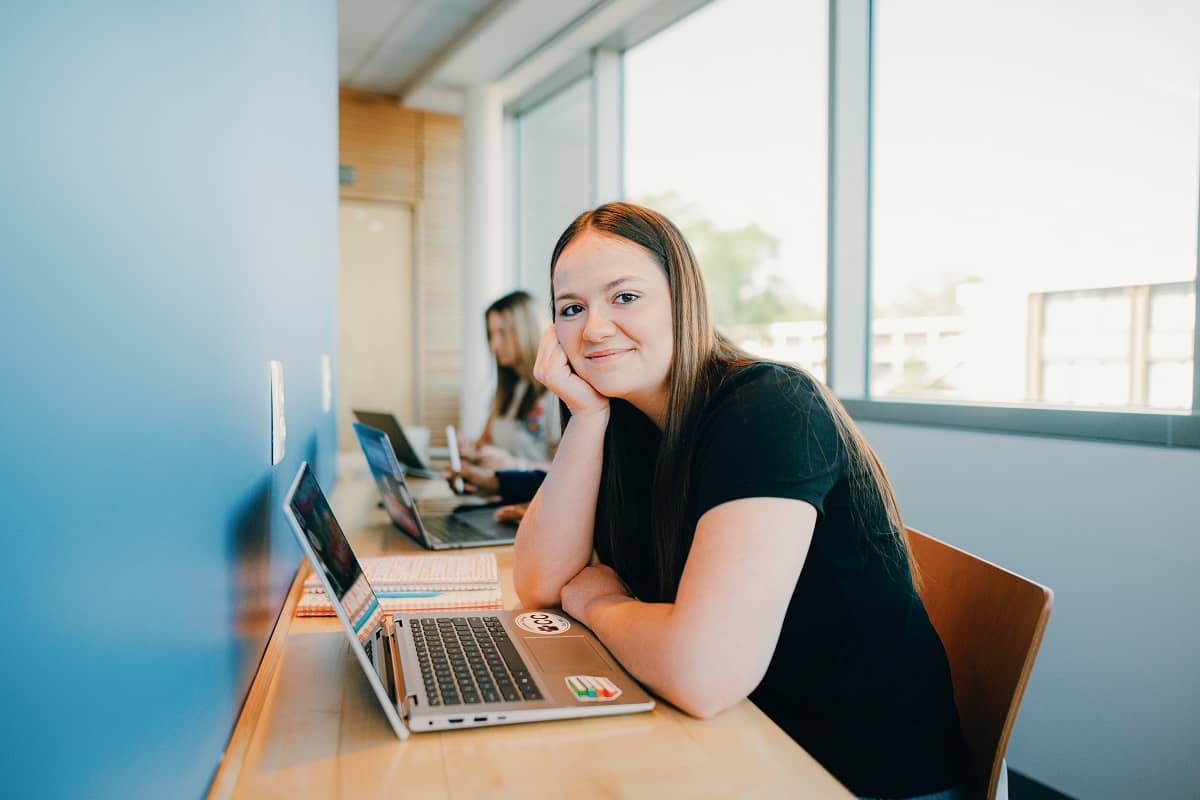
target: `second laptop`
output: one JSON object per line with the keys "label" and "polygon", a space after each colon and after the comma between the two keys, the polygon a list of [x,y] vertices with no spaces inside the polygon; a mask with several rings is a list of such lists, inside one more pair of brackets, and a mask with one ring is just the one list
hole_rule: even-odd
{"label": "second laptop", "polygon": [[450,514],[420,514],[405,481],[405,474],[399,463],[387,434],[378,429],[356,422],[353,427],[379,492],[383,505],[396,527],[422,545],[434,550],[510,544],[515,540],[516,528],[513,524],[497,522],[494,518],[494,508],[488,507],[460,510]]}

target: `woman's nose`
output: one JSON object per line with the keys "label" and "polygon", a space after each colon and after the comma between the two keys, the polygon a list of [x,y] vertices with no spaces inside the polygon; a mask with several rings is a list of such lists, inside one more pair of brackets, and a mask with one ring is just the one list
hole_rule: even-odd
{"label": "woman's nose", "polygon": [[600,341],[613,335],[615,329],[611,322],[601,313],[589,312],[587,321],[583,333],[584,338],[589,341]]}

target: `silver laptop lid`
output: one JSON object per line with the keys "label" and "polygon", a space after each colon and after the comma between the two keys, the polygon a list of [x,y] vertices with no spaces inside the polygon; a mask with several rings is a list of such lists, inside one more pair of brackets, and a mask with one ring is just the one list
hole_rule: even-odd
{"label": "silver laptop lid", "polygon": [[333,513],[314,475],[305,461],[301,465],[284,502],[284,510],[302,548],[317,574],[350,641],[351,648],[363,669],[372,688],[397,736],[402,739],[407,738],[408,732],[375,666],[375,657],[384,662],[383,654],[372,652],[385,642],[380,635],[384,615],[380,602]]}
{"label": "silver laptop lid", "polygon": [[355,421],[353,428],[379,492],[381,499],[390,518],[405,533],[427,546],[431,544],[404,478],[404,472],[397,459],[389,437],[383,431]]}

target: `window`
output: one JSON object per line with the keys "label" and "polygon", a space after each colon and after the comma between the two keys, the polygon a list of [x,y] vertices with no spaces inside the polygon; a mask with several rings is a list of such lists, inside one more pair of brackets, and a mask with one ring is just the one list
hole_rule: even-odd
{"label": "window", "polygon": [[1145,366],[1147,371],[1145,386],[1148,406],[1167,408],[1186,408],[1191,395],[1193,364],[1195,297],[1195,284],[1177,283],[1149,287],[1149,305],[1148,334],[1144,342]]}
{"label": "window", "polygon": [[819,0],[781,3],[776,0],[716,0],[624,54],[625,111],[624,184],[628,199],[660,210],[679,226],[697,253],[716,326],[743,347],[761,355],[799,363],[820,378],[825,376],[827,39],[826,3]]}
{"label": "window", "polygon": [[550,308],[549,265],[554,245],[571,220],[592,205],[592,135],[591,78],[582,78],[516,118],[517,155],[517,243],[516,274],[519,285],[533,293]]}
{"label": "window", "polygon": [[1086,7],[1021,0],[963,3],[952,0],[912,0],[873,4],[872,363],[870,390],[874,397],[1041,404],[1116,409],[1187,409],[1192,400],[1200,122],[1200,10],[1197,4],[1114,0]]}

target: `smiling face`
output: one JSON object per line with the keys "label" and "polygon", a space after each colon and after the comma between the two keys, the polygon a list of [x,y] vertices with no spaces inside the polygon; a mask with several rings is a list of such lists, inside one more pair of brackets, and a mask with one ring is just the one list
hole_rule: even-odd
{"label": "smiling face", "polygon": [[588,230],[580,234],[561,253],[555,265],[553,280],[556,334],[574,370],[604,396],[627,400],[661,425],[667,399],[667,380],[672,361],[674,338],[670,289],[665,271],[649,251],[625,239]]}

